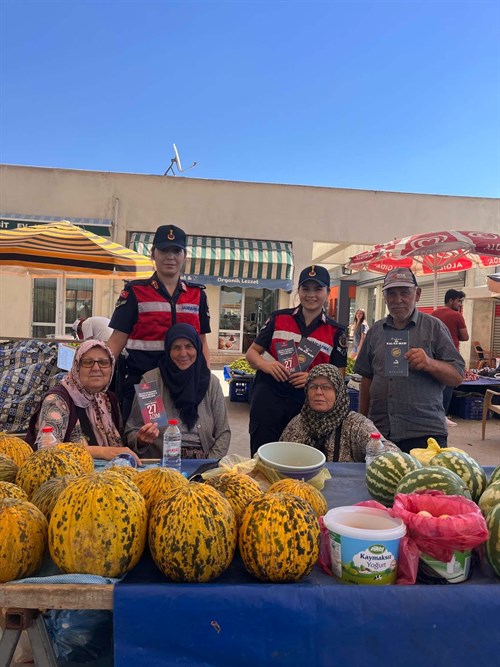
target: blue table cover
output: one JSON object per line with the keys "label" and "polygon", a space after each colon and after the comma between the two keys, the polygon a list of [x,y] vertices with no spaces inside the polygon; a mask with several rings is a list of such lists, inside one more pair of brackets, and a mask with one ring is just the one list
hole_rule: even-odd
{"label": "blue table cover", "polygon": [[[156,568],[149,555],[145,555],[137,567],[115,588],[114,599],[115,666],[150,667],[154,665],[240,667],[271,666],[366,667],[417,667],[438,665],[442,667],[491,667],[498,664],[500,640],[500,588],[488,569],[476,568],[469,582],[454,585],[374,586],[353,586],[340,584],[316,567],[307,578],[296,584],[267,584],[259,582],[247,574],[238,555],[221,578],[207,584],[170,584]],[[332,477],[323,489],[330,506],[350,505],[369,498],[364,482],[365,468],[363,464],[331,464]],[[193,462],[185,462],[186,470],[192,471]]]}

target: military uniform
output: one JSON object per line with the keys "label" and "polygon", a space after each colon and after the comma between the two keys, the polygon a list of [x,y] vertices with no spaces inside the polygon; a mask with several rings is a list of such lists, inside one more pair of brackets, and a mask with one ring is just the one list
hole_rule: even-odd
{"label": "military uniform", "polygon": [[[345,327],[323,314],[314,319],[307,327],[300,306],[274,312],[264,325],[254,342],[265,349],[270,355],[277,359],[276,342],[293,340],[297,345],[303,336],[321,345],[321,349],[308,370],[319,364],[330,363],[340,368],[345,368],[347,363],[347,343]],[[288,382],[278,382],[270,375],[258,370],[253,386],[251,397],[249,430],[252,456],[262,444],[278,440],[289,421],[299,413],[305,400],[304,388],[296,389]]]}

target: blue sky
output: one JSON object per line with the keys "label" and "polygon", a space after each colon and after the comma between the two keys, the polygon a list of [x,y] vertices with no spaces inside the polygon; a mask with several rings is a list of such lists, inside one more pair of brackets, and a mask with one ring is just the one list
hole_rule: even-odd
{"label": "blue sky", "polygon": [[172,142],[176,143],[185,167],[196,160],[199,166],[185,174],[189,177],[493,197],[500,196],[500,3],[496,1],[292,2],[180,2],[0,0],[0,161],[5,163],[163,175],[173,155]]}

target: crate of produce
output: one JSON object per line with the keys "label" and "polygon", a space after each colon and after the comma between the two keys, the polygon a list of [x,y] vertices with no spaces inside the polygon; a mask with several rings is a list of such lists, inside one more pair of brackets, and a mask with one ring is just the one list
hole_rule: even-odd
{"label": "crate of produce", "polygon": [[356,390],[349,387],[348,386],[347,391],[349,399],[350,409],[352,411],[358,412],[359,408],[359,391]]}
{"label": "crate of produce", "polygon": [[449,411],[451,415],[464,419],[473,420],[482,420],[483,404],[484,396],[480,394],[466,394],[455,392],[450,403]]}
{"label": "crate of produce", "polygon": [[253,384],[253,376],[251,377],[244,378],[233,376],[229,384],[229,397],[231,402],[249,402]]}

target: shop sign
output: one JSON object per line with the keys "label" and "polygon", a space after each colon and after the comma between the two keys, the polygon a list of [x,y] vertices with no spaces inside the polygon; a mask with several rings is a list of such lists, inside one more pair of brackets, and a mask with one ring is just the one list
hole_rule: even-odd
{"label": "shop sign", "polygon": [[293,288],[293,282],[289,280],[261,279],[245,278],[239,277],[211,276],[192,274],[185,274],[180,277],[186,282],[200,283],[206,285],[226,286],[230,287],[280,289],[290,292]]}

